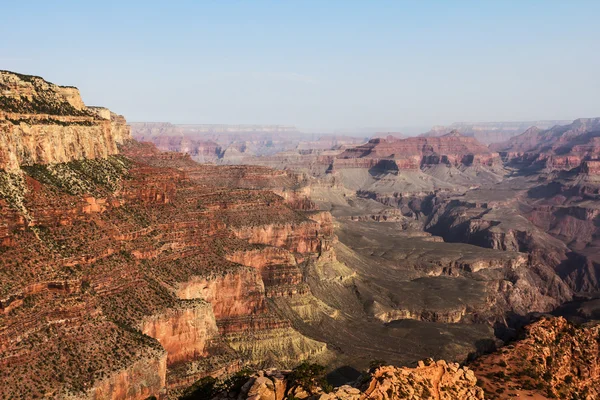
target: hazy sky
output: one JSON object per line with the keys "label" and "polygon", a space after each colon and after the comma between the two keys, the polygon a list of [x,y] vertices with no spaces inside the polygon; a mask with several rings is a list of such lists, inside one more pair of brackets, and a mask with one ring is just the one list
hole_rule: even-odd
{"label": "hazy sky", "polygon": [[57,84],[78,86],[87,105],[104,105],[134,121],[169,121],[177,123],[263,123],[292,124],[305,129],[422,126],[460,121],[555,119],[600,116],[600,1],[324,1],[68,1],[3,1],[0,29],[0,68],[42,76]]}

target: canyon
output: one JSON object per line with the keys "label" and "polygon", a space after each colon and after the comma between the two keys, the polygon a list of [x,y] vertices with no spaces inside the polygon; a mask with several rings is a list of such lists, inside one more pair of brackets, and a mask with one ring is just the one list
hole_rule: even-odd
{"label": "canyon", "polygon": [[303,133],[293,126],[265,125],[205,125],[137,122],[131,124],[133,139],[155,144],[159,150],[180,152],[189,154],[195,161],[225,164],[248,164],[251,159],[254,165],[259,158],[265,158],[264,162],[268,163],[271,156],[276,155],[278,159],[284,154],[299,157],[338,148],[342,146],[361,144],[365,138],[340,135],[324,134],[325,135]]}
{"label": "canyon", "polygon": [[[288,126],[219,126],[136,123],[132,133],[124,118],[104,108],[85,106],[76,88],[58,86],[36,77],[1,71],[0,76],[0,380],[0,397],[9,399],[48,398],[126,399],[179,398],[201,383],[239,378],[241,385],[213,394],[215,398],[283,399],[287,396],[325,400],[425,398],[454,399],[505,398],[509,395],[594,399],[598,380],[598,332],[600,276],[600,159],[596,139],[599,119],[583,119],[543,130],[532,128],[492,147],[453,129],[442,134],[408,138],[388,136],[369,139],[338,136],[307,137]],[[327,377],[333,388],[316,381],[307,388],[293,381],[301,365],[326,364]]]}
{"label": "canyon", "polygon": [[540,120],[536,121],[488,122],[468,123],[470,122],[457,122],[453,123],[448,126],[442,126],[440,125],[432,127],[430,131],[424,133],[420,136],[441,136],[455,130],[460,131],[463,135],[473,137],[482,143],[487,145],[504,142],[515,136],[522,134],[528,129],[535,126],[540,129],[548,129],[558,125],[565,125],[571,123],[571,121],[565,120]]}

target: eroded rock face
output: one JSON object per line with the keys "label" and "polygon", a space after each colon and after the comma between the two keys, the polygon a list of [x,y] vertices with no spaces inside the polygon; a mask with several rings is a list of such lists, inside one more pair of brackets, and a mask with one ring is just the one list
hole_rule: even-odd
{"label": "eroded rock face", "polygon": [[480,142],[487,145],[494,143],[504,142],[524,132],[529,128],[533,126],[543,129],[547,129],[557,125],[562,125],[570,123],[572,121],[558,120],[544,120],[540,121],[526,121],[504,122],[488,122],[474,123],[462,122],[454,123],[448,126],[435,126],[428,132],[420,136],[441,136],[457,129],[461,134],[475,138]]}
{"label": "eroded rock face", "polygon": [[202,277],[193,277],[190,281],[178,284],[177,297],[185,299],[203,299],[214,305],[212,309],[216,318],[227,318],[240,316],[253,315],[260,311],[264,312],[264,285],[257,271],[249,268],[240,268],[230,272]]}
{"label": "eroded rock face", "polygon": [[596,324],[585,326],[576,326],[569,323],[562,317],[556,318],[544,318],[526,327],[522,339],[490,355],[483,356],[470,365],[482,382],[482,386],[490,398],[502,398],[530,396],[534,398],[566,398],[596,399],[600,394],[600,349],[599,345],[600,327]]}
{"label": "eroded rock face", "polygon": [[[41,146],[35,157],[22,156],[22,144],[35,139],[23,130],[23,122],[5,136],[19,145],[5,148],[11,170],[0,172],[0,273],[3,284],[0,290],[0,369],[11,371],[0,378],[0,397],[69,396],[76,398],[140,399],[175,391],[203,377],[229,375],[246,363],[286,366],[327,351],[325,343],[307,338],[292,327],[290,321],[277,314],[266,301],[265,283],[273,293],[292,297],[305,290],[297,263],[317,255],[322,244],[331,240],[331,220],[314,213],[311,201],[289,192],[300,178],[292,174],[259,167],[226,167],[200,166],[183,154],[161,154],[155,147],[133,142],[117,147],[129,133],[124,120],[101,108],[85,108],[75,89],[55,87],[38,78],[19,77],[4,93],[20,90],[18,98],[1,103],[23,117],[28,110],[47,110],[57,115],[34,114],[46,124],[63,121],[36,142]],[[298,236],[290,230],[282,233],[283,241],[266,238],[265,252],[259,255],[252,253],[259,246],[237,236],[236,232],[251,229],[268,230],[272,226],[307,226]],[[94,137],[98,152],[87,147],[88,130],[101,127],[111,134],[110,142]],[[46,137],[75,141],[74,148],[63,142],[44,142]],[[271,187],[286,195],[288,200],[270,191]],[[300,257],[290,251],[302,251]]]}
{"label": "eroded rock face", "polygon": [[484,399],[484,392],[477,384],[477,379],[472,370],[454,363],[448,363],[442,360],[436,362],[431,359],[419,362],[416,368],[385,366],[379,367],[362,377],[366,382],[355,387],[349,384],[334,388],[327,394],[317,381],[309,387],[299,386],[288,380],[289,371],[260,371],[245,384],[239,393],[220,393],[214,399],[223,399],[230,395],[249,400],[283,400],[287,396],[299,399],[316,400],[361,400],[374,399],[378,400],[423,399],[456,400],[479,400]]}
{"label": "eroded rock face", "polygon": [[176,152],[188,154],[196,160],[204,162],[214,162],[219,159],[222,155],[223,150],[219,144],[213,141],[185,133],[183,128],[174,125],[169,123],[134,123],[132,126],[132,136],[137,140],[143,142],[152,142],[159,150],[164,151]]}
{"label": "eroded rock face", "polygon": [[424,165],[444,164],[457,166],[462,165],[492,165],[499,162],[499,156],[473,138],[460,135],[456,130],[440,137],[419,137],[403,139],[372,139],[367,144],[348,149],[336,157],[333,168],[378,168],[384,170],[415,170]]}
{"label": "eroded rock face", "polygon": [[334,155],[339,153],[343,147],[364,143],[366,138],[336,135],[318,135],[303,133],[291,126],[269,125],[178,125],[167,123],[132,123],[133,136],[136,140],[150,142],[156,145],[160,150],[187,153],[196,161],[229,164],[263,165],[275,168],[287,169],[291,167],[306,168],[306,171],[325,172]]}
{"label": "eroded rock face", "polygon": [[496,144],[491,147],[500,153],[504,160],[519,165],[539,165],[551,170],[568,170],[578,167],[586,160],[598,160],[600,156],[600,118],[581,118],[568,125],[558,125],[546,130],[539,129],[534,127],[517,136],[512,138],[506,142]]}
{"label": "eroded rock face", "polygon": [[[155,358],[142,358],[136,361],[130,366],[113,374],[107,378],[98,382],[84,395],[78,394],[71,397],[73,398],[83,398],[92,400],[109,399],[122,399],[143,400],[153,396],[160,396],[166,393],[165,389],[166,385],[167,355],[164,353]],[[68,394],[65,398],[71,398]]]}
{"label": "eroded rock face", "polygon": [[279,247],[283,247],[298,253],[312,253],[320,251],[321,245],[319,224],[312,221],[307,221],[297,224],[271,225],[252,227],[247,227],[235,230],[237,237],[247,240],[251,243],[264,244]]}
{"label": "eroded rock face", "polygon": [[0,70],[0,169],[15,170],[22,165],[45,164],[66,162],[79,159],[105,158],[118,152],[117,146],[130,138],[130,131],[123,118],[105,109],[87,108],[82,101],[77,88],[56,86],[38,77],[17,74]]}
{"label": "eroded rock face", "polygon": [[218,337],[218,331],[211,304],[204,301],[191,301],[189,302],[182,302],[178,308],[167,310],[163,315],[154,315],[143,320],[141,331],[145,334],[156,339],[167,352],[167,364],[187,361],[208,356],[210,343]]}
{"label": "eroded rock face", "polygon": [[424,399],[428,398],[441,399],[456,399],[475,400],[484,398],[483,390],[477,386],[477,379],[473,371],[466,367],[461,367],[455,363],[449,364],[442,360],[435,362],[430,360],[425,362],[420,362],[417,368],[380,367],[376,370],[362,398],[389,400],[406,398],[413,399]]}

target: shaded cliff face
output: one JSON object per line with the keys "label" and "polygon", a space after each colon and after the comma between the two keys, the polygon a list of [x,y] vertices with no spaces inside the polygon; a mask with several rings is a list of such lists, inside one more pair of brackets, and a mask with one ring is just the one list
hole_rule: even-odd
{"label": "shaded cliff face", "polygon": [[541,320],[526,327],[523,338],[490,355],[483,356],[470,366],[481,381],[481,385],[486,393],[486,398],[503,398],[528,396],[532,398],[566,398],[595,399],[599,397],[600,369],[600,330],[598,325],[580,326],[572,325],[562,318],[542,318]]}
{"label": "shaded cliff face", "polygon": [[595,292],[600,284],[597,267],[600,262],[598,249],[600,245],[598,241],[598,197],[600,181],[594,171],[594,162],[590,162],[572,171],[514,177],[492,187],[469,192],[462,196],[438,196],[424,228],[434,234],[442,236],[447,241],[469,243],[484,247],[509,250],[516,250],[528,253],[531,260],[542,280],[541,286],[549,285],[548,289],[554,298],[562,302],[570,299],[573,292]]}
{"label": "shaded cliff face", "polygon": [[79,159],[105,158],[118,153],[117,146],[130,138],[130,132],[123,118],[106,109],[86,107],[80,97],[79,92],[76,88],[57,86],[37,77],[22,75],[0,70],[0,169],[13,170],[22,165],[44,164],[66,162]]}

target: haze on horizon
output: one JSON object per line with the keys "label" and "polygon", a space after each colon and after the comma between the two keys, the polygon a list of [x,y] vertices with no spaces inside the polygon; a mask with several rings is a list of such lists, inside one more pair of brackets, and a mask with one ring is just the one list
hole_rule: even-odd
{"label": "haze on horizon", "polygon": [[41,76],[57,84],[78,86],[86,104],[101,104],[126,116],[129,121],[166,121],[177,123],[270,124],[295,125],[304,130],[359,130],[365,127],[426,127],[458,121],[503,121],[576,118],[599,116],[597,93],[600,88],[600,24],[596,21],[600,11],[600,1],[498,1],[494,2],[314,1],[293,2],[243,1],[116,2],[32,1],[4,3],[0,50],[0,69]]}

